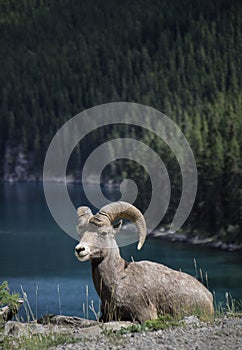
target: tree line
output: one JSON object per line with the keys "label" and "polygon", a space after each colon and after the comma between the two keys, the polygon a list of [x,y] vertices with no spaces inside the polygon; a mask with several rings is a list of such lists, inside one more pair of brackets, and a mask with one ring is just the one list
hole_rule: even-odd
{"label": "tree line", "polygon": [[[199,183],[196,201],[187,225],[196,225],[202,231],[233,241],[241,240],[242,191],[240,186],[241,172],[242,97],[241,92],[241,6],[238,0],[172,0],[168,2],[163,0],[152,0],[148,3],[143,0],[129,2],[117,0],[102,1],[56,0],[5,0],[0,3],[0,166],[0,177],[4,178],[6,171],[14,173],[19,146],[29,160],[29,173],[41,173],[45,154],[52,137],[63,123],[79,112],[98,104],[121,101],[136,102],[154,107],[169,116],[181,129],[188,140],[194,153],[198,167]],[[142,140],[159,153],[173,177],[172,182],[174,197],[165,221],[169,221],[179,201],[181,180],[175,158],[152,133],[143,133],[137,128],[132,131],[134,137]],[[83,166],[89,153],[104,140],[129,135],[128,129],[122,126],[105,128],[100,135],[93,133],[76,148],[70,162],[70,172],[74,174]],[[135,162],[122,160],[112,164],[104,171],[103,178],[107,180],[110,175],[117,180],[122,177],[131,177],[144,189],[151,188],[149,177]],[[147,199],[150,193],[146,190]]]}

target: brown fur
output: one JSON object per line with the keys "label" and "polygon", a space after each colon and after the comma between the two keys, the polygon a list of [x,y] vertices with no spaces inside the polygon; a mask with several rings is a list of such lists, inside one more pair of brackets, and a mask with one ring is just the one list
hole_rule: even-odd
{"label": "brown fur", "polygon": [[91,260],[93,281],[97,292],[102,302],[102,317],[104,321],[117,320],[125,320],[143,322],[150,319],[154,319],[163,314],[170,314],[176,317],[181,317],[194,314],[198,315],[203,319],[208,319],[213,316],[214,311],[212,294],[197,280],[188,274],[171,269],[161,264],[148,261],[134,262],[127,262],[121,258],[118,247],[115,240],[115,229],[105,221],[102,226],[98,219],[98,227],[94,216],[90,221],[92,224],[87,226],[85,231],[81,238],[80,242],[76,247],[76,255],[80,261]]}

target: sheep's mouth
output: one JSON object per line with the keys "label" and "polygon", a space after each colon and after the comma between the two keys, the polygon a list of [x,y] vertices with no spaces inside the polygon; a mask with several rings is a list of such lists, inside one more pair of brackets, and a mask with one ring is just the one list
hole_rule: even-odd
{"label": "sheep's mouth", "polygon": [[90,254],[88,253],[75,253],[76,256],[78,260],[84,262],[82,261],[87,261],[89,258]]}

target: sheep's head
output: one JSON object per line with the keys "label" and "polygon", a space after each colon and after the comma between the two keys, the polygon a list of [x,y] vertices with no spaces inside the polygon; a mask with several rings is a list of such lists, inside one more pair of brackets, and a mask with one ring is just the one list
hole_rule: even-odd
{"label": "sheep's head", "polygon": [[80,242],[75,248],[75,254],[80,261],[85,261],[89,259],[102,259],[109,253],[109,249],[117,248],[117,244],[115,238],[116,233],[120,230],[123,221],[119,221],[116,225],[114,222],[121,218],[127,219],[134,223],[138,229],[139,233],[139,240],[138,249],[141,249],[146,237],[146,226],[144,218],[141,212],[131,204],[124,202],[115,202],[105,206],[95,215],[93,215],[89,207],[79,207],[77,211],[78,219],[78,224],[77,228],[80,238]]}

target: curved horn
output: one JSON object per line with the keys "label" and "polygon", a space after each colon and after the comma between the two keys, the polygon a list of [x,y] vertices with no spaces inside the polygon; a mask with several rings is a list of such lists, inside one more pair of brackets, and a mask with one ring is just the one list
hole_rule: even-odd
{"label": "curved horn", "polygon": [[111,203],[107,205],[100,209],[99,214],[106,217],[111,223],[115,221],[117,219],[127,219],[135,224],[138,230],[139,234],[139,241],[137,249],[140,250],[142,247],[145,241],[146,235],[146,225],[145,220],[143,215],[136,207],[129,203],[120,201],[118,202]]}
{"label": "curved horn", "polygon": [[77,212],[78,220],[78,224],[77,229],[78,233],[81,233],[84,228],[88,225],[90,219],[93,215],[91,210],[90,208],[85,206],[80,206],[82,207],[78,207]]}

